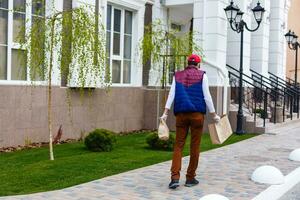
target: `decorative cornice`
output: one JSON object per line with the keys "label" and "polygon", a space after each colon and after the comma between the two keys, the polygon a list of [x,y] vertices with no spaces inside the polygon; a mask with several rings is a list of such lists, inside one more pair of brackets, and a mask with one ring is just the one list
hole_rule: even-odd
{"label": "decorative cornice", "polygon": [[142,7],[144,7],[148,0],[108,0],[108,2],[114,4],[124,6],[135,10],[139,10]]}

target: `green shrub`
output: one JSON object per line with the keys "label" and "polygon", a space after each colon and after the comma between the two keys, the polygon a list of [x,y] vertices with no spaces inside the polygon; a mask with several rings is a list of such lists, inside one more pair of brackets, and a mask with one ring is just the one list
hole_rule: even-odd
{"label": "green shrub", "polygon": [[261,108],[259,108],[253,111],[258,114],[259,114],[262,119],[263,117],[263,119],[268,117],[268,113],[263,109]]}
{"label": "green shrub", "polygon": [[86,138],[84,139],[84,143],[87,148],[91,151],[98,152],[108,152],[112,150],[113,148],[113,146],[116,141],[116,137],[114,132],[108,130],[102,129],[95,129],[94,131],[90,132]]}
{"label": "green shrub", "polygon": [[170,134],[170,136],[168,140],[164,141],[165,140],[160,140],[157,133],[151,133],[146,137],[146,141],[149,146],[151,149],[160,150],[166,150],[170,151],[174,149],[173,148],[175,142],[175,138],[174,134]]}

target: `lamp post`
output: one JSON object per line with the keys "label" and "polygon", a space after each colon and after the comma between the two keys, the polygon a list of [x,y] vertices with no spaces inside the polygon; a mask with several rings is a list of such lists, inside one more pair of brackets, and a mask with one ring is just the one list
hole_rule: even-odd
{"label": "lamp post", "polygon": [[240,55],[239,86],[238,98],[239,105],[237,117],[237,122],[236,133],[239,134],[244,134],[245,132],[243,129],[243,110],[242,106],[243,102],[243,55],[243,49],[244,31],[245,29],[251,32],[258,30],[263,19],[263,17],[265,10],[264,8],[260,6],[260,2],[258,1],[257,5],[252,10],[255,19],[257,23],[257,27],[254,29],[250,29],[247,24],[243,19],[243,15],[244,13],[235,5],[234,4],[233,0],[232,0],[229,6],[228,6],[224,9],[229,23],[232,30],[238,33],[241,33],[240,51]]}
{"label": "lamp post", "polygon": [[[296,55],[295,60],[295,81],[294,86],[297,91],[297,82],[298,82],[297,78],[298,72],[297,74],[298,68],[298,48],[300,47],[300,43],[298,41],[298,37],[295,33],[290,30],[289,31],[289,32],[285,34],[285,37],[287,41],[288,45],[291,50],[294,50]],[[294,107],[293,111],[298,113],[299,107],[299,96],[297,94],[297,101],[298,102],[294,101]]]}

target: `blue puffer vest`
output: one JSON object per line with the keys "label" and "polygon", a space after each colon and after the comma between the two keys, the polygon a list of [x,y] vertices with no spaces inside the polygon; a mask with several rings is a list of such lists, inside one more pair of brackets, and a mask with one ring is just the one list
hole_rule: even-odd
{"label": "blue puffer vest", "polygon": [[203,76],[205,72],[198,69],[194,66],[187,66],[183,71],[179,71],[175,73],[175,77],[176,85],[175,95],[174,114],[191,112],[195,112],[206,113],[206,104],[204,98],[202,87],[202,84]]}

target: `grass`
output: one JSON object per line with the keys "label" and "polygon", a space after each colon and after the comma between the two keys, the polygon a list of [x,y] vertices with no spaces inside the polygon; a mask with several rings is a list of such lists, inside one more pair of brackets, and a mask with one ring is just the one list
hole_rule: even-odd
{"label": "grass", "polygon": [[[48,161],[48,149],[44,148],[27,150],[12,153],[0,154],[0,196],[34,193],[53,190],[60,189],[87,182],[105,177],[165,161],[170,160],[172,156],[172,152],[152,150],[148,148],[145,139],[147,134],[137,134],[117,137],[117,142],[116,146],[112,152],[104,153],[99,153],[89,152],[84,146],[82,142],[54,146],[56,161]],[[254,133],[241,136],[233,135],[224,145],[212,145],[208,134],[202,136],[201,150],[205,151],[253,137]],[[189,139],[188,139],[183,152],[185,156],[189,154]]]}

